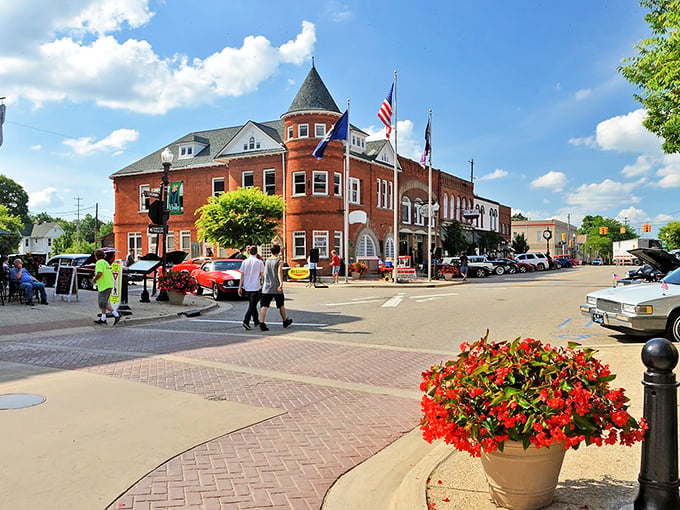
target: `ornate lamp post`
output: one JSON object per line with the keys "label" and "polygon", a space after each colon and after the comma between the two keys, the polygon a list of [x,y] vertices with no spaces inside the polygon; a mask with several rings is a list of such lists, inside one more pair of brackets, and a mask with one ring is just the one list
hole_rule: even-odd
{"label": "ornate lamp post", "polygon": [[[168,217],[169,215],[167,203],[168,197],[169,172],[174,156],[170,149],[166,147],[161,154],[161,161],[164,168],[161,189],[162,224],[163,228],[162,237],[162,271],[165,275],[167,262],[166,258],[168,222]],[[160,290],[156,300],[159,301],[168,301],[168,296],[166,291]]]}

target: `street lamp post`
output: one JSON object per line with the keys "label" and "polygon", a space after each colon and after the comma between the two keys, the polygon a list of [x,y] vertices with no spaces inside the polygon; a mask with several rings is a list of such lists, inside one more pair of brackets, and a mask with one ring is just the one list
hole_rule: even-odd
{"label": "street lamp post", "polygon": [[[169,215],[167,202],[168,196],[169,172],[174,156],[170,149],[166,147],[160,155],[163,168],[163,175],[161,189],[161,200],[162,222],[163,231],[162,234],[162,271],[165,275],[167,262],[166,258],[167,242],[168,220]],[[166,291],[160,290],[156,300],[159,301],[168,301],[168,296]]]}

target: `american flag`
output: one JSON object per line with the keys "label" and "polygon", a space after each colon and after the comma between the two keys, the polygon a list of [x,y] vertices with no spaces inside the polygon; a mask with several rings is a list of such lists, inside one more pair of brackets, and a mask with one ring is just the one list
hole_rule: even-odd
{"label": "american flag", "polygon": [[619,280],[621,278],[620,275],[616,274],[617,273],[612,273],[612,276],[614,280]]}
{"label": "american flag", "polygon": [[666,282],[663,279],[661,282],[661,288],[664,290],[668,290],[668,286]]}
{"label": "american flag", "polygon": [[420,162],[421,166],[425,167],[427,158],[431,152],[431,117],[432,116],[428,117],[428,121],[425,132],[425,144],[421,158]]}
{"label": "american flag", "polygon": [[394,85],[393,83],[388,94],[387,95],[382,104],[377,115],[380,119],[386,126],[386,139],[389,139],[391,134],[392,128],[392,100]]}

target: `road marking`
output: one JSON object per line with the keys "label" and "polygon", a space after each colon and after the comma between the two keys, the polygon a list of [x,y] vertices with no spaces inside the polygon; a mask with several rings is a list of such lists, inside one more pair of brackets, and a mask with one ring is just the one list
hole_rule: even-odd
{"label": "road marking", "polygon": [[355,300],[346,302],[330,303],[325,303],[324,306],[343,306],[348,305],[363,304],[367,303],[378,302],[382,300],[380,299],[364,299],[362,300]]}
{"label": "road marking", "polygon": [[443,293],[439,294],[425,295],[409,296],[410,300],[411,299],[436,298],[446,296],[453,296],[460,295],[457,293]]}
{"label": "road marking", "polygon": [[404,297],[404,293],[397,293],[397,294],[384,303],[381,307],[397,307],[400,303]]}
{"label": "road marking", "polygon": [[[190,319],[191,322],[205,322],[216,323],[237,324],[242,324],[244,321],[232,320],[205,319]],[[329,324],[315,323],[310,323],[294,322],[293,325],[303,326],[320,327],[325,327]],[[256,328],[253,326],[254,329],[258,329]]]}
{"label": "road marking", "polygon": [[568,318],[558,325],[557,328],[560,329],[567,325],[571,320],[571,318]]}
{"label": "road marking", "polygon": [[598,335],[586,334],[562,334],[557,337],[565,340],[578,342],[583,340],[597,336]]}
{"label": "road marking", "polygon": [[429,298],[420,299],[416,299],[416,303],[417,301],[418,303],[430,301],[436,300],[440,299],[437,297],[427,297]]}

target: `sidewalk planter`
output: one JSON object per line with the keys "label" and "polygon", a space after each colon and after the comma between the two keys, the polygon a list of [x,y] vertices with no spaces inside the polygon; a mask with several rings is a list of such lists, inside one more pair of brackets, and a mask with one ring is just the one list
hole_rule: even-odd
{"label": "sidewalk planter", "polygon": [[453,278],[453,273],[443,273],[444,279],[448,281],[451,281]]}
{"label": "sidewalk planter", "polygon": [[361,278],[361,273],[359,272],[354,271],[350,273],[352,274],[351,275],[352,279],[356,280]]}
{"label": "sidewalk planter", "polygon": [[[628,413],[628,400],[623,389],[610,387],[610,382],[616,377],[595,356],[596,351],[571,342],[565,347],[555,347],[530,338],[496,342],[488,340],[488,334],[475,343],[461,343],[461,352],[455,360],[433,366],[424,372],[420,388],[425,392],[421,404],[424,415],[420,422],[424,440],[430,442],[439,439],[474,457],[481,457],[493,500],[506,508],[523,510],[543,508],[551,502],[566,448],[576,449],[582,444],[599,446],[619,443],[628,447],[643,439],[647,426],[643,418],[639,422]],[[545,467],[539,459],[544,455],[557,457],[548,463],[552,468]],[[498,463],[505,465],[496,470]]]}
{"label": "sidewalk planter", "polygon": [[176,291],[170,290],[168,291],[167,292],[168,298],[168,302],[173,305],[182,305],[184,301],[185,295],[185,293],[178,292]]}
{"label": "sidewalk planter", "polygon": [[368,270],[368,266],[361,262],[354,262],[348,266],[348,270],[352,277],[352,279],[359,279],[364,272],[365,274]]}
{"label": "sidewalk planter", "polygon": [[525,451],[521,442],[505,441],[503,452],[497,451],[481,454],[481,461],[487,480],[491,497],[496,504],[504,508],[516,510],[537,510],[547,507],[552,503],[564,457],[566,451],[562,443],[554,444],[548,448],[536,448],[531,446]]}

